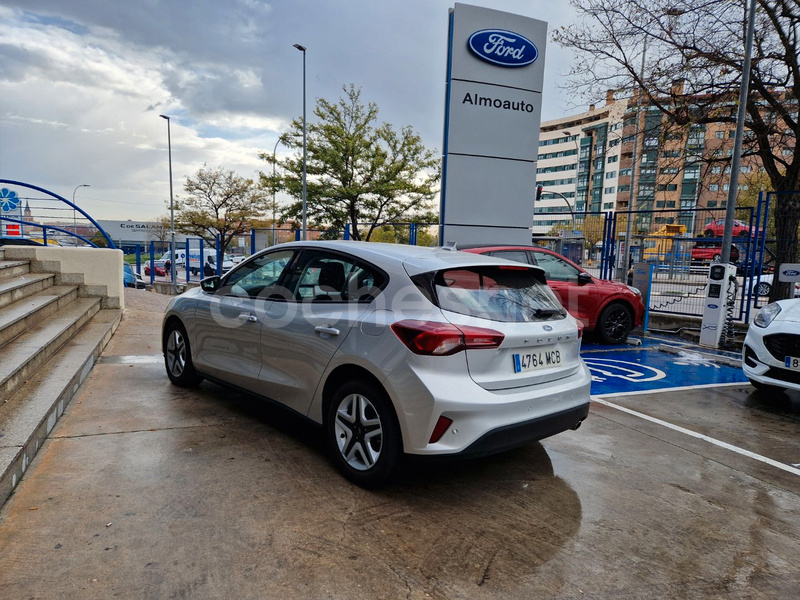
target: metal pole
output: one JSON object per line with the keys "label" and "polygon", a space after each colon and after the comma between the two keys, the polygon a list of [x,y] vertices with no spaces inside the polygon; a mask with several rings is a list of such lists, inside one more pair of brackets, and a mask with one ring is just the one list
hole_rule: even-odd
{"label": "metal pole", "polygon": [[272,245],[276,245],[275,232],[276,206],[276,189],[274,181],[276,173],[276,154],[277,146],[281,141],[280,136],[275,144],[273,151],[273,191],[272,197],[273,202],[272,205]]}
{"label": "metal pole", "polygon": [[562,194],[558,192],[552,191],[543,191],[542,194],[549,194],[556,195],[563,199],[567,206],[569,210],[571,217],[572,226],[573,232],[575,229],[575,217],[574,212],[571,205],[566,197]]}
{"label": "metal pole", "polygon": [[[73,233],[77,235],[77,226],[76,211],[73,205]],[[72,196],[72,200],[74,206],[75,204],[75,194],[77,190],[81,187],[92,187],[88,184],[82,184],[77,186],[74,190]]]}
{"label": "metal pole", "polygon": [[728,194],[725,217],[725,225],[722,243],[722,255],[721,260],[722,264],[730,264],[730,259],[732,240],[733,224],[735,213],[742,144],[747,101],[749,94],[749,88],[756,5],[756,0],[750,0],[749,15],[746,36],[744,62],[742,72],[742,80],[737,117],[737,122],[731,168],[731,177]]}
{"label": "metal pole", "polygon": [[[624,259],[622,265],[617,267],[617,278],[621,281],[627,277],[627,272],[629,267],[631,251],[630,253],[633,225],[633,221],[635,214],[637,199],[637,189],[636,172],[638,156],[638,149],[640,130],[640,125],[641,105],[644,94],[644,84],[642,83],[636,109],[636,115],[634,139],[634,144],[632,156],[631,177],[631,186],[628,216],[626,224],[626,231]],[[640,72],[640,79],[644,82],[644,76],[647,45],[647,39],[645,37],[642,54],[642,60]]]}
{"label": "metal pole", "polygon": [[306,47],[297,44],[293,46],[303,53],[303,144],[302,197],[302,239],[304,242],[307,238],[307,132],[306,109]]}
{"label": "metal pole", "polygon": [[[175,235],[174,216],[173,182],[171,152],[171,140],[170,117],[165,115],[159,115],[167,121],[168,127],[168,150],[169,172],[170,202],[171,238],[171,246],[170,267],[172,283],[172,293],[177,296],[177,285],[175,264],[176,260]],[[188,263],[188,251],[187,253],[187,265]]]}

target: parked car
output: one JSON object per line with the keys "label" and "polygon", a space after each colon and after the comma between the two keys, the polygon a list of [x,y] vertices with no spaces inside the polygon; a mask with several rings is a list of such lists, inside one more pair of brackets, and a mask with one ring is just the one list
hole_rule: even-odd
{"label": "parked car", "polygon": [[[752,292],[754,296],[769,296],[772,289],[774,273],[761,275],[760,278],[752,278],[753,283]],[[800,297],[800,283],[794,283],[794,297]]]}
{"label": "parked car", "polygon": [[123,280],[125,286],[140,289],[145,289],[146,285],[141,275],[135,272],[132,266],[127,263],[123,263]]}
{"label": "parked car", "polygon": [[[153,269],[155,276],[166,276],[167,273],[166,268],[166,261],[158,260],[154,262],[154,267]],[[145,263],[144,270],[144,275],[149,276],[151,271],[150,267],[150,263],[149,261]]]}
{"label": "parked car", "polygon": [[461,248],[466,252],[488,255],[538,266],[544,270],[548,285],[555,291],[563,306],[590,331],[595,333],[604,343],[612,344],[624,342],[634,327],[642,323],[644,308],[640,291],[622,283],[595,278],[575,263],[552,251],[534,246],[491,246],[487,247]]}
{"label": "parked car", "polygon": [[[691,261],[698,263],[715,263],[720,262],[722,255],[722,244],[711,242],[698,242],[692,246],[691,255]],[[734,263],[739,261],[739,249],[732,243],[730,253],[730,260]]]}
{"label": "parked car", "polygon": [[754,387],[760,390],[778,392],[788,388],[800,391],[800,299],[787,299],[764,306],[756,316],[746,335],[742,353],[742,369]]}
{"label": "parked car", "polygon": [[[711,221],[704,226],[704,237],[715,237],[719,238],[723,237],[725,225],[725,218]],[[734,220],[733,225],[733,236],[745,237],[750,235],[750,228],[748,224],[738,220]]]}
{"label": "parked car", "polygon": [[579,426],[588,414],[590,375],[579,354],[581,330],[547,286],[541,269],[499,259],[431,248],[348,241],[283,243],[257,253],[224,275],[205,278],[199,286],[170,301],[163,322],[163,350],[168,378],[177,386],[195,386],[205,378],[270,399],[318,423],[336,467],[350,481],[369,488],[386,482],[402,454],[476,456],[502,451]]}

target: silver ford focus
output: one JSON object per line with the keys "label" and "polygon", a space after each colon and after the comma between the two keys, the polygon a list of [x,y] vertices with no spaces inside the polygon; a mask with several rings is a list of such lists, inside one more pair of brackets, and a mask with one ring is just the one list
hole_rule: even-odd
{"label": "silver ford focus", "polygon": [[177,386],[195,386],[205,379],[255,394],[285,406],[320,424],[336,468],[349,480],[366,488],[384,484],[403,454],[481,456],[499,452],[579,426],[588,415],[590,375],[579,355],[582,331],[547,286],[540,268],[480,255],[411,246],[346,241],[285,243],[255,254],[223,276],[206,278],[199,287],[171,300],[163,320],[163,349],[168,377]]}

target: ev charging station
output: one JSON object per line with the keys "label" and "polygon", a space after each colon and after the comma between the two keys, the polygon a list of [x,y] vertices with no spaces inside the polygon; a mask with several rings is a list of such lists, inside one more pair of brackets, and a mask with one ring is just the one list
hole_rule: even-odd
{"label": "ev charging station", "polygon": [[729,306],[735,299],[737,281],[736,276],[736,266],[731,264],[713,264],[710,268],[707,285],[705,291],[705,295],[700,338],[699,342],[701,346],[712,348],[718,348],[724,328]]}

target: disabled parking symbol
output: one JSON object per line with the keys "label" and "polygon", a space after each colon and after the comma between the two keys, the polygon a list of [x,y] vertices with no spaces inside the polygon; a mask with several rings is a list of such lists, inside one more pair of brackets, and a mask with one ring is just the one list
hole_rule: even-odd
{"label": "disabled parking symbol", "polygon": [[660,369],[634,362],[613,359],[595,358],[583,358],[586,364],[590,370],[593,382],[604,382],[609,379],[616,379],[628,382],[636,383],[651,382],[666,378],[666,373]]}

